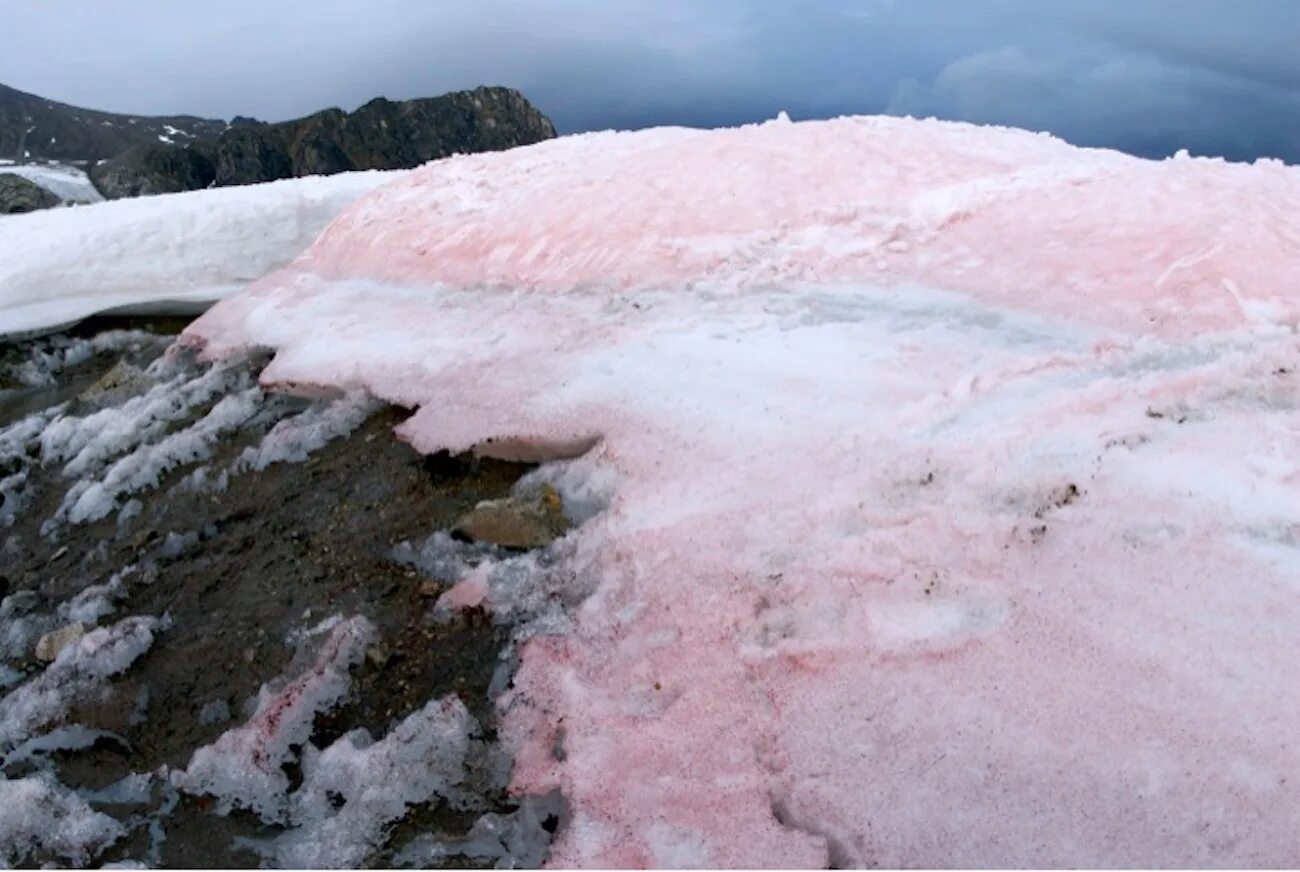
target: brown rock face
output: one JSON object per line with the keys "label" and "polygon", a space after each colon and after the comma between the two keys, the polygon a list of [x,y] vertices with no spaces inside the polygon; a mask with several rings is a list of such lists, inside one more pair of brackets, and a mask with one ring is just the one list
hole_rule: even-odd
{"label": "brown rock face", "polygon": [[86,626],[78,621],[46,634],[40,638],[35,649],[35,655],[40,661],[50,662],[56,659],[59,653],[68,646],[75,643],[86,635]]}
{"label": "brown rock face", "polygon": [[545,546],[566,532],[570,525],[562,510],[562,502],[557,492],[548,485],[543,485],[537,492],[528,495],[481,502],[457,523],[454,532],[473,541],[494,544],[507,549],[524,550]]}

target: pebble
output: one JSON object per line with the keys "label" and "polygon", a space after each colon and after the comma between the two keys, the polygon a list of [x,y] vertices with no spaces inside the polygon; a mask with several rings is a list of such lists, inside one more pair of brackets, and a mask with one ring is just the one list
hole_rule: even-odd
{"label": "pebble", "polygon": [[455,530],[472,541],[485,542],[512,549],[529,549],[545,546],[568,530],[569,522],[563,513],[560,497],[550,485],[543,485],[538,491],[529,495],[481,502],[459,520]]}
{"label": "pebble", "polygon": [[35,648],[35,655],[40,661],[49,662],[55,660],[60,652],[68,646],[75,643],[86,635],[86,626],[78,621],[42,635]]}

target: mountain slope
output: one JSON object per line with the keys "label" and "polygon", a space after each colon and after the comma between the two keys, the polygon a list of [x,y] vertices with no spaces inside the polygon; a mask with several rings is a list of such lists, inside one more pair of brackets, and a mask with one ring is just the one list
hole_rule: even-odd
{"label": "mountain slope", "polygon": [[40,159],[80,162],[112,158],[134,145],[214,141],[228,126],[225,121],[186,116],[143,116],[116,114],[72,106],[0,85],[0,158],[17,160]]}

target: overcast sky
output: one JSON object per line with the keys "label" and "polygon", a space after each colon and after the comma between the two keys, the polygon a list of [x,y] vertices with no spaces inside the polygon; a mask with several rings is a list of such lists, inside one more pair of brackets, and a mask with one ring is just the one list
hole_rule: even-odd
{"label": "overcast sky", "polygon": [[0,0],[0,82],[64,102],[119,112],[286,119],[334,105],[350,110],[372,97],[411,98],[489,83],[518,87],[566,132],[670,123],[715,126],[769,118],[784,108],[795,119],[853,113],[929,115],[1046,129],[1074,142],[1163,156],[1179,148],[1242,159],[1273,155],[1300,163],[1300,3],[1295,0],[616,0],[224,0],[218,4],[152,0]]}

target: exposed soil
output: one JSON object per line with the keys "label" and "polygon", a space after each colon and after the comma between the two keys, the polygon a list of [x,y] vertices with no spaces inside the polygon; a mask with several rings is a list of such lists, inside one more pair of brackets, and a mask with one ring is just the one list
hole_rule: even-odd
{"label": "exposed soil", "polygon": [[[59,781],[77,790],[97,790],[133,773],[185,767],[193,752],[245,718],[250,699],[289,665],[302,630],[332,615],[364,615],[375,625],[379,639],[353,673],[353,692],[341,707],[318,717],[313,741],[321,745],[359,726],[378,736],[431,699],[455,692],[492,739],[495,714],[488,690],[509,633],[476,611],[448,621],[431,619],[429,608],[448,580],[427,578],[388,557],[393,545],[448,528],[479,501],[504,497],[528,466],[495,461],[420,455],[390,435],[407,412],[390,406],[375,413],[350,435],[330,442],[303,462],[278,462],[259,472],[232,475],[223,493],[179,487],[197,463],[171,470],[156,490],[140,495],[144,510],[124,521],[117,513],[54,536],[41,535],[41,522],[52,515],[68,485],[59,466],[34,470],[30,502],[0,539],[9,538],[0,579],[0,596],[28,590],[38,595],[34,611],[47,611],[84,588],[125,572],[129,582],[110,622],[127,614],[169,615],[171,623],[150,649],[98,697],[81,700],[65,720],[120,736],[50,757]],[[261,862],[237,837],[264,838],[272,831],[250,814],[217,815],[203,798],[184,797],[175,811],[163,817],[162,865],[185,867],[251,867]],[[166,342],[142,340],[136,348],[99,355],[58,372],[56,384],[34,387],[0,383],[0,427],[61,401],[78,415],[82,392],[122,359],[143,366]],[[255,442],[274,422],[307,406],[307,400],[271,396],[270,415],[222,440],[209,464],[215,469]],[[399,837],[418,831],[460,835],[472,824],[475,816],[436,805],[420,808],[393,831]],[[140,857],[145,841],[138,823],[141,807],[98,804],[95,808],[136,824],[132,836],[99,857],[101,862]],[[31,354],[34,342],[49,347],[57,337],[0,348],[0,369]],[[165,334],[180,322],[137,322],[111,325]],[[514,805],[492,787],[484,808],[507,813]],[[45,666],[31,657],[12,666],[32,675]],[[107,325],[95,323],[80,326],[74,335],[90,336]],[[28,763],[4,773],[20,777]]]}

